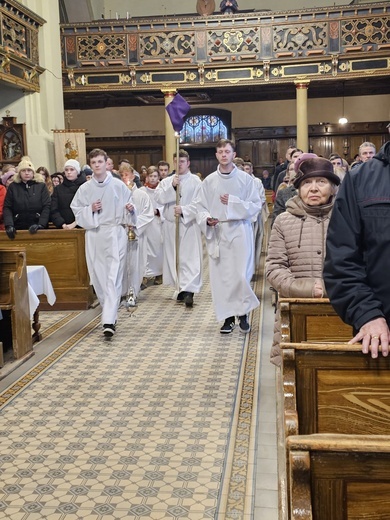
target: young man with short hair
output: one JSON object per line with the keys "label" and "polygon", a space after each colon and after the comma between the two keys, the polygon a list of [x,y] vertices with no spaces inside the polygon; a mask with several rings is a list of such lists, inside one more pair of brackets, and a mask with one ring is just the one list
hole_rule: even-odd
{"label": "young man with short hair", "polygon": [[249,312],[258,306],[259,302],[250,285],[254,267],[254,242],[251,222],[262,209],[262,204],[258,188],[255,183],[252,176],[238,169],[233,162],[236,154],[232,140],[221,139],[216,148],[216,156],[219,163],[217,170],[206,177],[202,184],[197,204],[198,208],[198,222],[206,238],[209,261],[211,290],[217,321],[225,320],[220,330],[221,334],[230,334],[235,327],[235,315],[239,318],[240,331],[247,334],[250,330],[247,316]]}
{"label": "young man with short hair", "polygon": [[158,172],[159,176],[160,181],[161,180],[165,178],[169,175],[169,170],[170,166],[168,162],[164,161],[159,161],[157,165]]}
{"label": "young man with short hair", "polygon": [[[163,229],[163,283],[177,288],[179,292],[177,300],[184,303],[190,309],[193,305],[193,293],[199,293],[202,285],[202,249],[201,234],[196,221],[196,201],[202,184],[198,176],[192,174],[190,170],[190,161],[188,153],[184,150],[180,150],[177,170],[175,174],[167,177],[161,181],[155,192],[155,203],[163,207],[162,216],[164,220]],[[176,225],[179,225],[179,268],[177,273],[176,264]],[[177,190],[179,190],[179,204],[176,203],[177,197]]]}
{"label": "young man with short hair", "polygon": [[110,338],[114,335],[116,326],[118,308],[120,303],[122,288],[123,275],[126,259],[127,242],[126,223],[133,223],[135,215],[131,192],[123,182],[113,177],[106,167],[107,155],[105,151],[98,149],[93,149],[89,155],[90,163],[93,173],[91,180],[80,187],[72,201],[71,206],[77,225],[85,229],[85,244],[87,265],[90,279],[102,308],[102,320],[104,337]]}

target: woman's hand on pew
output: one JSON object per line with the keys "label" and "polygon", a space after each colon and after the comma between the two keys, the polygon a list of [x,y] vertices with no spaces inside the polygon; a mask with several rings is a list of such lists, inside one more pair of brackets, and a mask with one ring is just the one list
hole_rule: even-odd
{"label": "woman's hand on pew", "polygon": [[378,358],[379,346],[383,356],[387,356],[389,352],[389,347],[390,331],[385,319],[383,318],[377,318],[370,321],[363,325],[358,333],[349,343],[352,344],[362,341],[362,352],[367,355],[371,350],[371,358]]}
{"label": "woman's hand on pew", "polygon": [[16,235],[16,231],[15,227],[11,226],[6,226],[5,230],[7,235],[9,239],[14,239]]}

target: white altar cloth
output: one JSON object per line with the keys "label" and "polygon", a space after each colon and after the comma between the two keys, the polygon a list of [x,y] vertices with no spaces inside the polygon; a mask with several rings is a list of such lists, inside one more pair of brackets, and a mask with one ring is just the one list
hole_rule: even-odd
{"label": "white altar cloth", "polygon": [[27,271],[28,287],[29,297],[30,317],[32,318],[40,302],[38,296],[43,294],[46,295],[48,303],[51,305],[55,304],[56,298],[50,278],[45,267],[41,265],[35,266],[27,266]]}

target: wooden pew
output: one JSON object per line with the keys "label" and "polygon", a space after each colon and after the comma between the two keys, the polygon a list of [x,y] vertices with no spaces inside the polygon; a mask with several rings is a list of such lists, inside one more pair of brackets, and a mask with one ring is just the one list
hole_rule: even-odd
{"label": "wooden pew", "polygon": [[[3,314],[3,320],[1,320],[1,330],[3,334],[11,330],[11,339],[14,359],[19,359],[32,351],[32,335],[29,308],[28,290],[26,264],[26,252],[14,247],[7,250],[0,250],[0,308]],[[1,367],[5,363],[2,357],[1,362]],[[1,357],[4,351],[1,347]]]}
{"label": "wooden pew", "polygon": [[291,435],[321,433],[337,433],[358,435],[367,434],[390,434],[390,358],[381,356],[375,359],[361,352],[361,345],[293,343],[281,344],[282,354],[282,380],[285,436]]}
{"label": "wooden pew", "polygon": [[371,436],[325,435],[317,434],[306,436],[293,436],[288,438],[287,443],[289,462],[289,485],[290,520],[384,520],[390,518],[390,436]]}
{"label": "wooden pew", "polygon": [[282,342],[287,342],[298,343],[303,341],[316,342],[348,342],[353,336],[352,327],[345,324],[336,313],[327,298],[279,298],[281,325],[281,334]]}
{"label": "wooden pew", "polygon": [[[290,436],[314,434],[341,434],[350,435],[352,439],[359,435],[388,435],[390,430],[390,359],[380,356],[375,360],[361,352],[361,345],[351,345],[344,343],[282,343],[282,368],[278,385],[280,397],[278,409],[279,481],[281,493],[280,497],[282,508],[286,510],[291,498],[288,492],[293,484],[287,479],[290,473],[289,460],[285,453],[286,445]],[[390,436],[388,442],[390,446]]]}
{"label": "wooden pew", "polygon": [[89,284],[89,279],[85,256],[85,233],[84,229],[64,230],[51,229],[41,230],[32,236],[28,231],[18,231],[14,240],[10,240],[4,231],[0,231],[0,249],[19,248],[25,249],[27,257],[27,265],[44,265],[48,271],[56,296],[56,304],[52,307],[48,304],[44,296],[40,297],[41,302],[40,310],[49,310],[87,309],[94,300],[92,288]]}

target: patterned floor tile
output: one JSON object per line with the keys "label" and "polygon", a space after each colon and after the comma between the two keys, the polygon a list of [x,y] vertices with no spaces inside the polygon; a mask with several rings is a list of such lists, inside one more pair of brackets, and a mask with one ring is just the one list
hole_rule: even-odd
{"label": "patterned floor tile", "polygon": [[[190,310],[172,300],[172,289],[161,286],[147,288],[142,294],[137,308],[131,312],[120,308],[117,332],[111,341],[104,340],[98,318],[91,322],[0,396],[2,418],[0,428],[0,518],[28,520],[109,519],[214,518],[220,504],[224,479],[236,479],[234,471],[242,475],[243,455],[249,455],[249,446],[245,445],[253,395],[253,371],[256,363],[254,351],[257,346],[257,333],[253,332],[247,337],[236,330],[228,337],[221,336],[213,314],[206,270],[206,283],[200,295],[196,295],[194,308]],[[41,313],[42,329],[48,335],[75,317],[68,313]],[[229,466],[229,449],[238,456]]]}

